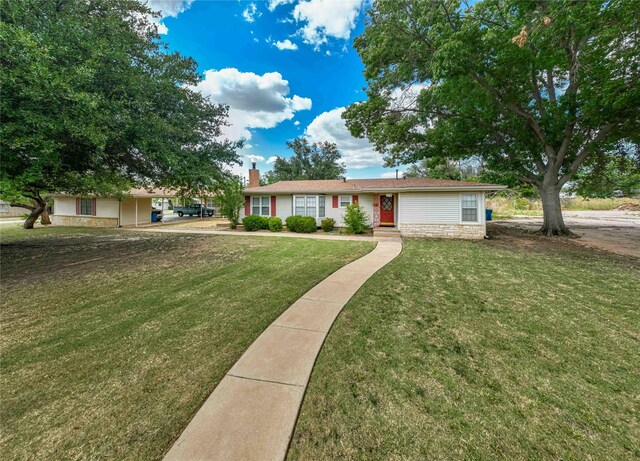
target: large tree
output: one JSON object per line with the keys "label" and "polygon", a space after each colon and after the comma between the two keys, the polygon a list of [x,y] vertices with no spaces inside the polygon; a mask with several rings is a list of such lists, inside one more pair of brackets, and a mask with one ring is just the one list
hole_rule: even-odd
{"label": "large tree", "polygon": [[341,161],[342,156],[336,144],[328,142],[311,143],[303,136],[287,142],[287,147],[293,151],[293,155],[289,158],[277,157],[272,171],[268,172],[265,176],[267,182],[271,183],[279,181],[296,180],[339,179],[346,173],[346,166]]}
{"label": "large tree", "polygon": [[118,194],[133,186],[173,188],[182,193],[197,195],[215,188],[217,183],[225,178],[224,165],[238,161],[235,143],[218,140],[227,118],[228,107],[213,104],[192,88],[199,80],[194,61],[166,49],[149,18],[153,13],[138,0],[25,0],[2,2],[0,30],[1,133],[0,196],[19,206],[27,206],[33,210],[24,227],[30,228],[45,208],[46,193],[95,194]]}
{"label": "large tree", "polygon": [[355,46],[364,63],[367,82],[367,100],[350,106],[343,115],[353,135],[368,137],[385,156],[388,166],[415,162],[421,159],[481,157],[488,169],[512,175],[538,189],[543,203],[544,224],[541,230],[545,235],[567,234],[560,207],[560,190],[576,173],[586,160],[605,155],[615,143],[622,141],[637,143],[640,138],[640,13],[637,0],[481,0],[474,4],[458,0],[396,0],[374,2],[364,34],[355,40]]}

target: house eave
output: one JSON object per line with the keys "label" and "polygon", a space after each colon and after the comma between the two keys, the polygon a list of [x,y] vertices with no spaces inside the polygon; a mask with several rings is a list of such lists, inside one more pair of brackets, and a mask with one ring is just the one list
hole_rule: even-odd
{"label": "house eave", "polygon": [[383,189],[379,188],[373,189],[364,189],[360,191],[363,193],[390,193],[413,192],[442,192],[481,191],[495,191],[507,189],[507,186],[457,186],[455,187],[422,187],[400,188],[393,188]]}
{"label": "house eave", "polygon": [[342,194],[375,193],[390,193],[413,192],[451,192],[474,191],[497,191],[506,189],[508,186],[502,186],[493,185],[489,186],[460,186],[450,187],[415,187],[393,188],[356,189],[336,190],[326,190],[322,191],[314,190],[275,191],[252,189],[246,189],[242,192],[247,195],[286,195],[309,194],[317,195]]}

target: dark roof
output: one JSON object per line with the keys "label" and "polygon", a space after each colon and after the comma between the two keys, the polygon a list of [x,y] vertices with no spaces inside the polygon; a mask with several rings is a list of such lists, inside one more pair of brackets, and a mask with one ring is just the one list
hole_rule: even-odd
{"label": "dark roof", "polygon": [[245,188],[245,193],[300,193],[361,192],[370,192],[396,190],[400,191],[405,190],[409,191],[430,190],[500,190],[506,188],[506,186],[473,182],[427,178],[404,178],[396,179],[376,178],[378,179],[314,180],[282,181],[259,187]]}

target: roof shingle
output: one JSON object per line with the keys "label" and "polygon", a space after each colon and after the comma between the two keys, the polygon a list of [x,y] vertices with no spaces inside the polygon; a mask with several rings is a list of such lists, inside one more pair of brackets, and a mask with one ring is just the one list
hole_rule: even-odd
{"label": "roof shingle", "polygon": [[354,192],[394,190],[457,189],[470,189],[476,187],[480,190],[503,190],[506,186],[482,183],[430,178],[402,178],[398,179],[376,178],[374,179],[355,179],[282,181],[260,187],[246,188],[244,193],[303,193]]}

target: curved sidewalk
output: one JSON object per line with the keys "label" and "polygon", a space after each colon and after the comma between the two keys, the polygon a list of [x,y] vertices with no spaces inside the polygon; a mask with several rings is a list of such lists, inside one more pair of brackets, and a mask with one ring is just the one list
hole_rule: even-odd
{"label": "curved sidewalk", "polygon": [[164,461],[183,460],[281,460],[285,458],[306,387],[316,358],[332,324],[343,307],[369,277],[397,256],[403,250],[400,239],[381,239],[372,252],[338,270],[310,290],[290,307],[260,335],[221,381],[165,456]]}

